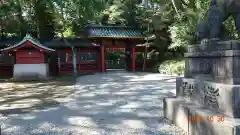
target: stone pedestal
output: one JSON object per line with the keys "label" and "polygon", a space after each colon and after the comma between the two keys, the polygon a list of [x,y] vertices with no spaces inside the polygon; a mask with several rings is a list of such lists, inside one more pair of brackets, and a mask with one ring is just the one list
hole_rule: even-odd
{"label": "stone pedestal", "polygon": [[47,64],[15,64],[14,67],[13,79],[17,81],[34,80],[44,80],[48,79],[49,75],[49,65]]}
{"label": "stone pedestal", "polygon": [[[188,52],[184,54],[186,59],[185,76],[177,78],[176,83],[176,90],[177,96],[174,98],[164,98],[164,116],[187,132],[192,135],[240,135],[240,42],[236,41],[225,41],[223,42],[206,42],[199,45],[193,45],[188,47]],[[192,119],[193,118],[201,118],[200,120]]]}

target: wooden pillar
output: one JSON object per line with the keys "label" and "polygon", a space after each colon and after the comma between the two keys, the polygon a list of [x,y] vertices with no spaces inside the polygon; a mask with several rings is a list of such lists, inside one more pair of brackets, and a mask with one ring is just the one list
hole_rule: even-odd
{"label": "wooden pillar", "polygon": [[102,72],[101,67],[102,69],[101,64],[102,66],[101,61],[101,48],[100,46],[97,50],[98,53],[96,54],[98,55],[97,60],[98,68],[98,72],[101,72],[101,70]]}
{"label": "wooden pillar", "polygon": [[61,73],[61,66],[60,53],[57,54],[57,58],[58,70],[58,75],[62,74]]}
{"label": "wooden pillar", "polygon": [[73,72],[76,77],[77,74],[77,66],[76,53],[76,48],[72,47],[73,61]]}
{"label": "wooden pillar", "polygon": [[126,70],[129,71],[131,70],[131,52],[129,51],[131,51],[129,47],[126,47],[125,50],[125,60],[126,66]]}
{"label": "wooden pillar", "polygon": [[82,49],[78,48],[77,58],[78,70],[79,74],[81,71],[80,63],[81,61],[80,54],[81,50]]}
{"label": "wooden pillar", "polygon": [[105,50],[103,44],[101,47],[101,72],[105,72]]}
{"label": "wooden pillar", "polygon": [[135,72],[136,71],[135,60],[135,46],[133,46],[132,49],[132,54],[131,52],[132,58],[132,71]]}

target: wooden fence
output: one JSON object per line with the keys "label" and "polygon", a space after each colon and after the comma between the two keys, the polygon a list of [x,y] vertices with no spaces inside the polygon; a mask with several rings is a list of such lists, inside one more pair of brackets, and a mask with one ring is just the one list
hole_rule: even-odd
{"label": "wooden fence", "polygon": [[105,60],[106,68],[107,69],[124,69],[126,65],[124,64],[126,64],[124,59],[119,59],[117,60]]}

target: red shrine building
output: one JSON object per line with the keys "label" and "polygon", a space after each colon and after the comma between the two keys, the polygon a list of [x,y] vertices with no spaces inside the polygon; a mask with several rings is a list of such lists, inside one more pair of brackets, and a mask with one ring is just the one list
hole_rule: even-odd
{"label": "red shrine building", "polygon": [[18,43],[3,49],[1,49],[1,53],[5,53],[14,54],[15,58],[15,62],[13,66],[13,77],[16,79],[23,77],[34,76],[39,79],[44,79],[48,77],[49,73],[49,68],[48,61],[47,61],[45,53],[53,53],[56,51],[43,45],[33,38],[28,34],[24,37],[24,39]]}
{"label": "red shrine building", "polygon": [[90,25],[86,27],[86,37],[64,38],[57,38],[50,41],[45,42],[41,42],[37,39],[32,36],[33,35],[27,34],[23,39],[15,38],[16,39],[11,38],[0,41],[0,76],[11,76],[16,79],[29,76],[33,77],[40,79],[45,79],[50,76],[72,74],[75,68],[79,73],[84,72],[106,72],[106,51],[119,52],[125,52],[125,62],[126,66],[125,69],[129,71],[135,72],[136,70],[135,56],[136,52],[144,52],[144,47],[136,46],[144,43],[144,37],[140,31],[136,29],[128,27],[115,26]]}

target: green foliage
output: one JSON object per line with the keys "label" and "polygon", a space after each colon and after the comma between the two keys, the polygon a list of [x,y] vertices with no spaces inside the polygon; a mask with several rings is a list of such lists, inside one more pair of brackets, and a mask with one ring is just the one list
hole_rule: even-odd
{"label": "green foliage", "polygon": [[235,23],[233,17],[230,17],[229,19],[224,22],[224,25],[226,29],[226,34],[228,35],[225,35],[231,38],[237,39],[238,35],[236,30]]}
{"label": "green foliage", "polygon": [[[182,1],[182,6],[177,6],[178,11],[180,15],[180,18],[179,16],[175,16],[176,20],[178,17],[178,21],[176,21],[169,26],[169,31],[172,42],[170,46],[169,45],[169,49],[173,49],[179,47],[185,47],[190,44],[192,43],[193,38],[192,33],[196,32],[195,31],[195,28],[196,26],[201,20],[206,19],[206,13],[209,7],[209,1],[203,0],[187,0],[186,2]],[[235,31],[235,26],[234,22],[232,18],[230,18],[224,23],[226,30],[226,37],[232,37],[236,38],[237,36],[236,29]],[[179,4],[179,3],[180,2],[176,3]]]}
{"label": "green foliage", "polygon": [[158,71],[161,73],[163,73],[171,75],[183,75],[184,73],[185,65],[185,61],[183,60],[168,60],[160,64],[157,64],[158,68]]}
{"label": "green foliage", "polygon": [[125,54],[123,53],[119,53],[115,52],[111,53],[113,52],[108,52],[106,53],[109,60],[116,60],[120,58],[125,56]]}
{"label": "green foliage", "polygon": [[189,44],[189,41],[188,36],[190,35],[186,34],[189,32],[188,26],[187,28],[186,24],[180,23],[173,23],[170,27],[169,25],[170,38],[172,39],[172,43],[169,47],[169,49],[175,48],[181,46],[185,46]]}
{"label": "green foliage", "polygon": [[[195,27],[198,22],[203,19],[209,6],[209,0],[50,0],[0,0],[0,32],[1,36],[11,35],[24,36],[27,31],[36,32],[40,38],[46,39],[51,38],[56,35],[65,37],[76,36],[81,36],[86,25],[90,23],[100,24],[103,19],[106,23],[113,24],[126,25],[134,27],[141,28],[148,37],[156,37],[152,42],[151,46],[155,48],[155,52],[159,53],[158,61],[163,61],[170,56],[176,57],[180,55],[172,55],[176,53],[182,54],[182,51],[178,51],[179,49],[184,50],[189,43],[190,45],[192,38],[192,34],[195,30]],[[235,30],[233,18],[231,18],[225,22],[225,26],[228,31],[228,34],[232,37],[237,37]]]}
{"label": "green foliage", "polygon": [[108,24],[121,24],[130,26],[137,27],[138,23],[137,20],[136,22],[138,12],[136,12],[137,10],[138,5],[139,1],[137,0],[113,0],[109,2],[104,12],[104,14],[108,14],[109,16]]}
{"label": "green foliage", "polygon": [[51,38],[57,34],[58,35],[63,34],[67,36],[73,36],[73,34],[81,35],[86,24],[94,22],[99,22],[102,12],[105,8],[106,4],[104,0],[51,0],[53,1],[45,0],[6,0],[8,1],[2,0],[4,1],[0,1],[0,28],[2,36],[10,34],[21,36],[25,35],[25,33],[31,31],[35,31],[39,34],[38,36],[43,39]]}
{"label": "green foliage", "polygon": [[197,3],[191,3],[191,0],[186,6],[187,6],[186,9],[182,10],[180,18],[180,20],[175,22],[169,26],[169,31],[171,34],[172,43],[171,44],[168,49],[172,49],[177,47],[186,46],[192,43],[191,42],[193,37],[192,34],[193,33],[195,32],[195,28],[196,26],[204,17],[208,8],[209,7],[207,3],[200,1],[195,2]]}

